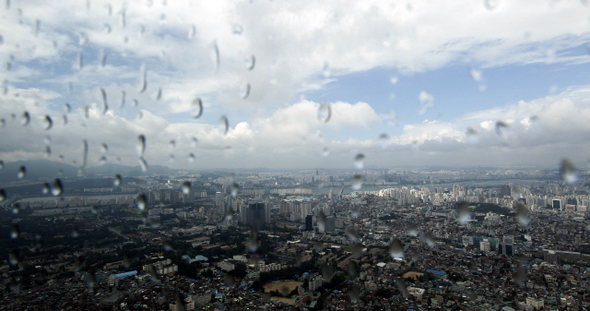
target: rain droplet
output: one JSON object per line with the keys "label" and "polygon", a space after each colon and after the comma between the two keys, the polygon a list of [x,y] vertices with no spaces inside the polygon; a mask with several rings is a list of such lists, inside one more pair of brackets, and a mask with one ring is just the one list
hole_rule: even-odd
{"label": "rain droplet", "polygon": [[351,182],[351,186],[353,190],[357,191],[361,190],[363,182],[363,179],[361,175],[359,174],[355,174],[357,175],[354,175]]}
{"label": "rain droplet", "polygon": [[120,174],[117,174],[114,177],[113,184],[116,188],[117,187],[121,185],[122,178]]}
{"label": "rain droplet", "polygon": [[19,234],[20,234],[20,230],[18,225],[13,223],[10,235],[11,238],[14,239],[18,238]]}
{"label": "rain droplet", "polygon": [[183,181],[181,189],[183,194],[188,195],[190,194],[191,188],[191,183],[188,181]]}
{"label": "rain droplet", "polygon": [[143,172],[146,173],[148,168],[148,167],[147,163],[143,157],[140,157],[138,160],[138,161]]}
{"label": "rain droplet", "polygon": [[50,146],[46,146],[45,149],[44,156],[45,158],[49,158],[49,157],[51,154],[51,150]]}
{"label": "rain droplet", "polygon": [[138,92],[138,93],[142,93],[146,91],[147,87],[147,73],[145,67],[141,70],[142,73],[141,86]]}
{"label": "rain droplet", "polygon": [[107,114],[106,113],[108,110],[107,96],[105,90],[102,88],[100,88],[101,96],[102,96],[103,106],[103,114]]}
{"label": "rain droplet", "polygon": [[26,111],[22,114],[20,122],[22,124],[20,125],[27,126],[29,124],[30,120],[30,114]]}
{"label": "rain droplet", "polygon": [[120,23],[122,28],[125,28],[126,26],[126,11],[124,8],[121,12],[120,19]]}
{"label": "rain droplet", "polygon": [[79,171],[83,172],[87,164],[88,150],[88,144],[87,140],[84,139],[83,142],[83,154],[82,163],[79,169]]}
{"label": "rain droplet", "polygon": [[34,34],[36,38],[37,37],[40,30],[41,25],[41,21],[38,19],[37,18],[35,25],[35,30]]}
{"label": "rain droplet", "polygon": [[327,78],[331,76],[331,70],[329,64],[326,62],[324,65],[323,70],[322,68],[322,73],[325,79],[326,78]]}
{"label": "rain droplet", "polygon": [[234,182],[230,184],[230,194],[232,197],[236,197],[239,189],[239,185],[235,182]]}
{"label": "rain droplet", "polygon": [[379,135],[379,144],[382,148],[386,147],[389,143],[391,138],[387,133],[383,133]]}
{"label": "rain droplet", "polygon": [[389,245],[388,251],[390,256],[394,259],[400,259],[404,257],[404,247],[401,241],[397,238],[394,238]]}
{"label": "rain droplet", "polygon": [[66,114],[63,114],[62,116],[63,120],[63,124],[66,125],[68,124],[68,118]]}
{"label": "rain droplet", "polygon": [[232,30],[233,34],[242,34],[243,30],[243,27],[239,24],[235,23],[234,25],[233,23]]}
{"label": "rain droplet", "polygon": [[212,60],[214,61],[215,67],[215,71],[216,73],[219,69],[220,65],[220,54],[219,49],[216,42],[214,42],[212,46],[211,53]]}
{"label": "rain droplet", "polygon": [[20,166],[17,172],[17,175],[18,179],[21,179],[25,177],[26,175],[26,167],[24,166]]}
{"label": "rain droplet", "polygon": [[188,39],[192,39],[194,36],[196,32],[196,27],[195,25],[191,25],[191,29],[190,27],[188,34]]}
{"label": "rain droplet", "polygon": [[324,147],[322,150],[322,151],[321,155],[325,157],[329,156],[329,151],[328,147]]}
{"label": "rain droplet", "polygon": [[9,261],[11,265],[18,265],[20,261],[20,258],[16,250],[12,250],[9,255]]}
{"label": "rain droplet", "polygon": [[79,52],[78,55],[77,63],[78,65],[78,70],[82,70],[84,66],[83,57],[83,56],[82,52]]}
{"label": "rain droplet", "polygon": [[196,147],[197,143],[198,143],[198,139],[196,137],[192,137],[191,142],[191,147],[194,147],[192,148]]}
{"label": "rain droplet", "polygon": [[142,134],[141,133],[138,137],[137,141],[136,150],[139,157],[142,157],[144,154],[146,146],[146,139],[144,135]]}
{"label": "rain droplet", "polygon": [[49,183],[44,183],[42,187],[42,194],[44,195],[49,194],[50,190],[51,187]]}
{"label": "rain droplet", "polygon": [[359,299],[361,293],[360,289],[356,286],[352,286],[349,290],[348,288],[347,294],[349,297],[351,301],[351,302],[356,303]]}
{"label": "rain droplet", "polygon": [[254,69],[256,61],[255,57],[254,55],[250,55],[252,56],[245,59],[245,68],[250,71]]}
{"label": "rain droplet", "polygon": [[137,197],[137,206],[140,211],[144,211],[146,207],[147,202],[146,197],[143,193],[139,193]]}
{"label": "rain droplet", "polygon": [[104,50],[101,52],[100,63],[100,67],[103,68],[105,67],[106,63],[107,55],[105,51]]}
{"label": "rain droplet", "polygon": [[155,96],[155,100],[158,101],[162,98],[162,89],[160,86],[157,91]]}
{"label": "rain droplet", "polygon": [[479,70],[472,68],[469,69],[469,74],[474,81],[479,82],[482,80],[482,72]]}
{"label": "rain droplet", "polygon": [[194,118],[198,118],[201,116],[203,109],[202,101],[199,97],[195,97],[191,103],[192,115]]}
{"label": "rain droplet", "polygon": [[244,100],[248,98],[249,97],[251,88],[250,83],[245,83],[242,87],[241,96]]}
{"label": "rain droplet", "polygon": [[407,234],[411,236],[418,236],[419,230],[418,226],[415,224],[409,224],[407,228]]}
{"label": "rain droplet", "polygon": [[60,179],[58,178],[56,178],[51,184],[51,194],[54,196],[60,196],[63,192],[63,185]]}
{"label": "rain droplet", "polygon": [[478,132],[473,127],[469,127],[466,132],[466,136],[468,141],[473,144],[474,144],[478,142],[478,138],[477,136]]}
{"label": "rain droplet", "polygon": [[464,201],[458,204],[457,211],[457,219],[459,223],[463,225],[464,224],[468,223],[471,219],[471,210],[468,203]]}
{"label": "rain droplet", "polygon": [[45,130],[48,130],[52,128],[53,124],[53,122],[50,116],[48,115],[46,115],[44,119],[44,121],[46,124]]}
{"label": "rain droplet", "polygon": [[365,162],[365,155],[361,153],[360,153],[356,155],[354,159],[354,164],[356,168],[360,170],[364,168]]}
{"label": "rain droplet", "polygon": [[495,130],[498,136],[505,139],[507,137],[509,129],[509,125],[506,122],[502,121],[497,121],[495,126]]}
{"label": "rain droplet", "polygon": [[188,161],[191,163],[193,163],[195,160],[195,155],[193,153],[189,153],[188,157]]}
{"label": "rain droplet", "polygon": [[105,156],[101,156],[98,161],[99,166],[100,165],[103,165],[107,163],[107,157]]}
{"label": "rain droplet", "polygon": [[2,202],[6,199],[7,195],[4,189],[0,189],[0,202]]}
{"label": "rain droplet", "polygon": [[139,103],[137,99],[133,99],[134,107],[137,107]]}
{"label": "rain droplet", "polygon": [[498,0],[484,0],[484,5],[487,10],[491,11],[495,10],[498,6]]}
{"label": "rain droplet", "polygon": [[434,97],[430,94],[424,91],[422,91],[419,95],[419,100],[418,113],[421,114],[425,114],[427,110],[431,108],[433,105]]}
{"label": "rain droplet", "polygon": [[514,275],[514,282],[518,285],[523,285],[527,278],[526,268],[522,266],[519,266],[517,269],[516,273]]}
{"label": "rain droplet", "polygon": [[247,242],[248,248],[251,253],[255,253],[258,249],[260,241],[259,243],[259,240],[258,233],[256,230],[252,230],[252,231],[249,238]]}
{"label": "rain droplet", "polygon": [[358,235],[358,233],[354,227],[348,227],[345,231],[345,233],[349,239],[355,243],[360,241]]}
{"label": "rain droplet", "polygon": [[578,182],[579,177],[577,168],[574,165],[569,159],[564,159],[561,164],[560,171],[561,178],[565,181],[570,184],[574,184]]}
{"label": "rain droplet", "polygon": [[326,226],[326,216],[324,212],[322,211],[320,211],[320,212],[317,219],[318,228],[320,232],[325,232]]}
{"label": "rain droplet", "polygon": [[228,133],[229,127],[229,123],[227,117],[224,115],[222,115],[219,120],[218,122],[218,126],[222,133],[225,135]]}
{"label": "rain droplet", "polygon": [[530,222],[530,211],[528,207],[522,204],[517,207],[517,211],[516,216],[520,224],[524,226],[528,226]]}
{"label": "rain droplet", "polygon": [[322,123],[326,123],[330,120],[331,116],[331,104],[328,102],[324,102],[319,106],[318,113],[318,118]]}
{"label": "rain droplet", "polygon": [[2,160],[0,160],[0,170],[4,168],[4,161]]}

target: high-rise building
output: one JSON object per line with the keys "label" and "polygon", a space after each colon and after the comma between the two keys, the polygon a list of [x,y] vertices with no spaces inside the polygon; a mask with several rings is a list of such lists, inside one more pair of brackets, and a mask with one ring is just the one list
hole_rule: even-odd
{"label": "high-rise building", "polygon": [[241,212],[241,217],[240,221],[244,224],[252,226],[261,226],[267,223],[270,223],[270,206],[262,202],[254,202],[247,205],[248,206],[244,206]]}
{"label": "high-rise building", "polygon": [[327,217],[326,219],[325,228],[325,232],[332,233],[335,231],[335,218],[333,217]]}
{"label": "high-rise building", "polygon": [[164,189],[160,189],[159,192],[159,200],[161,203],[165,203],[166,199],[166,190]]}
{"label": "high-rise building", "polygon": [[500,193],[500,197],[511,196],[511,190],[510,185],[501,185]]}
{"label": "high-rise building", "polygon": [[480,250],[483,251],[488,251],[488,253],[491,249],[491,243],[487,240],[489,239],[485,239],[481,242],[480,243]]}
{"label": "high-rise building", "polygon": [[508,236],[504,236],[503,238],[503,242],[501,242],[498,246],[498,254],[501,254],[505,256],[510,256],[508,257],[514,256],[514,237],[510,235]]}
{"label": "high-rise building", "polygon": [[553,209],[558,209],[556,210],[562,211],[562,204],[561,199],[553,199],[552,201],[552,205]]}

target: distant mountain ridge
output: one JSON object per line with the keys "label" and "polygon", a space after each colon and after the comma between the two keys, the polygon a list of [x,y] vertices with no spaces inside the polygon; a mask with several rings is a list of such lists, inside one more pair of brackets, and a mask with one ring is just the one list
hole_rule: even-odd
{"label": "distant mountain ridge", "polygon": [[78,176],[78,168],[72,165],[61,162],[42,160],[37,160],[17,161],[4,163],[4,168],[0,170],[0,182],[13,182],[19,180],[18,173],[21,166],[25,167],[26,173],[23,180],[36,181],[46,181],[57,177],[70,179],[79,177],[84,178],[100,176],[113,176],[117,174],[124,176],[138,176],[156,174],[164,174],[162,175],[174,174],[177,170],[171,169],[165,166],[157,165],[152,165],[148,166],[148,170],[145,174],[141,169],[139,165],[134,167],[118,164],[106,164],[98,166],[88,167],[84,169],[83,176]]}

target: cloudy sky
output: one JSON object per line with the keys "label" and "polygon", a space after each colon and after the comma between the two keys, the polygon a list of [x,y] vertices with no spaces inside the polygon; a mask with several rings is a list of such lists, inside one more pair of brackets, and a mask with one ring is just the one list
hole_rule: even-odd
{"label": "cloudy sky", "polygon": [[[88,145],[88,166],[111,162],[137,166],[140,155],[148,163],[180,168],[354,168],[353,159],[358,153],[365,154],[367,167],[438,166],[458,167],[489,166],[557,168],[561,160],[567,157],[580,167],[588,166],[590,119],[590,2],[576,0],[522,1],[373,1],[165,1],[40,1],[4,0],[0,6],[0,75],[1,161],[44,158],[82,165],[84,139]],[[145,152],[137,148],[139,134],[145,137]]]}

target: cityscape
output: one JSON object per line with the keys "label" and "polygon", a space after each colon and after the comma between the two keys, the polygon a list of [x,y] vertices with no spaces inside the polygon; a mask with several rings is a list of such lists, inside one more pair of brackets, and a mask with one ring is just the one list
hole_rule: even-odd
{"label": "cityscape", "polygon": [[[43,183],[22,180],[3,185],[6,198],[2,203],[2,248],[9,256],[1,266],[4,288],[1,306],[2,310],[219,310],[223,309],[378,310],[416,309],[421,310],[471,309],[476,310],[532,310],[555,309],[582,310],[590,306],[587,296],[590,264],[588,206],[590,196],[583,171],[489,169],[439,170],[416,169],[337,171],[332,170],[213,172],[189,173],[181,170],[171,175],[101,176],[91,180],[96,187],[85,187],[89,180],[82,176],[62,180],[60,194],[51,186],[43,197]],[[24,183],[34,185],[37,195],[27,197]],[[362,186],[354,179],[357,173],[363,176]]]}
{"label": "cityscape", "polygon": [[205,1],[137,0],[0,0],[0,310],[192,311],[267,310],[333,311],[346,310],[526,310],[590,310],[590,9],[590,0],[479,1],[384,0],[227,0]]}

